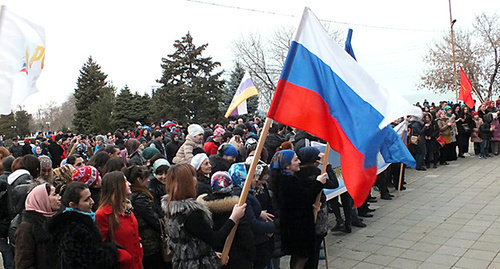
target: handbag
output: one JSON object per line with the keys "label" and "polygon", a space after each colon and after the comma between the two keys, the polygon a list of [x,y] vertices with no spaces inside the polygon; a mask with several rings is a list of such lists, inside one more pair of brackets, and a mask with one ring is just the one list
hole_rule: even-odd
{"label": "handbag", "polygon": [[442,148],[446,143],[445,139],[441,136],[438,136],[437,139],[437,141]]}
{"label": "handbag", "polygon": [[160,224],[161,240],[161,253],[164,261],[167,262],[171,262],[174,254],[172,250],[172,249],[169,248],[168,243],[170,239],[168,233],[167,225],[169,220],[165,217],[159,219]]}

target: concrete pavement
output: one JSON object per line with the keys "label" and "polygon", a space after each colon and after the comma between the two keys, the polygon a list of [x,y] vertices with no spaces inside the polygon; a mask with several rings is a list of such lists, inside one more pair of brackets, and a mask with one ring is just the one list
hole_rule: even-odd
{"label": "concrete pavement", "polygon": [[[392,201],[379,200],[370,207],[377,209],[373,218],[365,218],[366,228],[354,228],[352,234],[335,235],[331,233],[326,237],[328,254],[329,268],[471,268],[475,269],[486,268],[500,268],[500,156],[482,160],[474,156],[452,162],[446,166],[439,166],[435,169],[431,168],[425,171],[406,170],[407,189],[398,195],[397,191],[392,192],[395,196]],[[325,261],[320,261],[320,268],[325,268]],[[281,268],[287,268],[288,264],[281,262]],[[335,224],[333,213],[331,223]]]}

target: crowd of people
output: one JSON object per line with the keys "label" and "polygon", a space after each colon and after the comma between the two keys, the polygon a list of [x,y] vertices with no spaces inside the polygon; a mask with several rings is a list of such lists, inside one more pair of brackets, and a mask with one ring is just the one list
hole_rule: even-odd
{"label": "crowd of people", "polygon": [[[263,121],[256,117],[245,120],[241,118],[226,125],[189,124],[186,128],[170,121],[143,126],[138,121],[134,129],[119,129],[112,133],[93,136],[60,132],[41,134],[32,139],[26,138],[21,144],[15,136],[9,149],[0,146],[0,246],[5,268],[63,268],[280,268],[280,257],[290,255],[290,268],[317,268],[322,255],[321,250],[324,237],[331,231],[339,234],[352,232],[352,227],[367,227],[362,218],[371,218],[375,210],[368,207],[378,199],[370,194],[362,206],[356,209],[348,192],[327,201],[322,189],[336,189],[339,185],[333,166],[328,165],[324,174],[318,167],[324,154],[310,144],[321,140],[308,133],[274,122],[270,128],[250,186],[250,191],[244,204],[237,204],[256,150]],[[437,104],[422,103],[423,117],[408,117],[408,148],[415,158],[418,171],[469,156],[469,141],[474,144],[474,153],[483,159],[499,153],[500,123],[496,112],[500,103],[484,102],[476,112],[463,105],[444,102]],[[392,165],[378,176],[376,183],[381,199],[391,200],[390,187],[404,191],[404,172],[401,178],[401,163]],[[220,258],[228,235],[236,224],[236,231],[228,260],[223,262]],[[336,224],[329,226],[328,213],[335,214]],[[319,195],[321,199],[320,207],[314,203]]]}

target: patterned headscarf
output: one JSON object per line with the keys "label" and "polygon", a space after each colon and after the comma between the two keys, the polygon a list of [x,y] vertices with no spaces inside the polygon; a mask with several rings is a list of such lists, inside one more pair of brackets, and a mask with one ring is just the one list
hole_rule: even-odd
{"label": "patterned headscarf", "polygon": [[232,190],[233,186],[230,174],[228,172],[222,171],[218,171],[213,174],[211,178],[211,184],[213,192],[214,193],[230,193]]}
{"label": "patterned headscarf", "polygon": [[291,175],[291,173],[286,171],[286,167],[291,164],[291,162],[295,154],[296,153],[292,150],[283,150],[275,153],[271,161],[270,166],[270,173],[272,172],[271,171],[276,169],[279,170],[281,174],[286,175]]}
{"label": "patterned headscarf", "polygon": [[99,173],[97,169],[95,167],[91,166],[84,166],[73,172],[72,179],[74,181],[82,182],[83,183],[90,187],[94,186],[97,182],[99,178]]}
{"label": "patterned headscarf", "polygon": [[52,159],[51,161],[50,157],[43,155],[42,155],[38,157],[40,162],[40,168],[52,167]]}

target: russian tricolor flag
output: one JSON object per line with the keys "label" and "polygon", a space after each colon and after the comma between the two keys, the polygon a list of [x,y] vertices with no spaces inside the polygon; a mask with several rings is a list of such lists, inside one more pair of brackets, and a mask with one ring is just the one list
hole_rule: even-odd
{"label": "russian tricolor flag", "polygon": [[341,167],[346,186],[357,207],[363,203],[376,179],[377,167],[377,153],[381,153],[386,162],[402,162],[411,167],[415,167],[415,161],[397,134],[388,124],[399,117],[406,115],[421,115],[421,110],[411,105],[400,95],[378,85],[360,66],[356,61],[331,39],[319,21],[309,8],[305,8],[301,22],[292,42],[267,116],[281,123],[309,132],[329,142],[333,150],[341,153]]}

